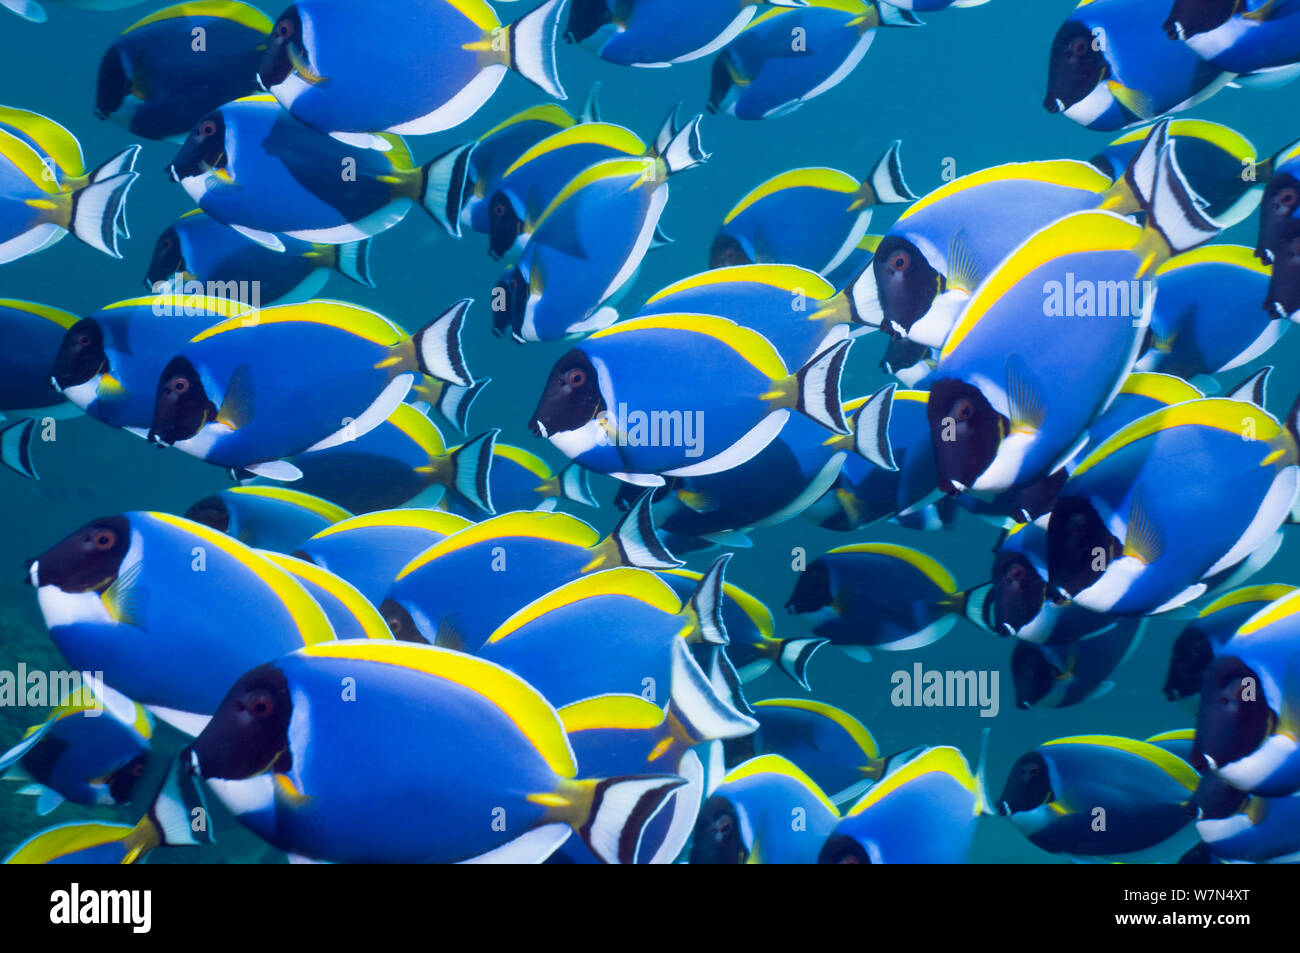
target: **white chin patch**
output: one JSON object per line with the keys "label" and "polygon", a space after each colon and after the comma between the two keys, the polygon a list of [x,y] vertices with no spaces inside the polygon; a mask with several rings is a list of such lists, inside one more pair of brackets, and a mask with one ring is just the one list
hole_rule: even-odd
{"label": "white chin patch", "polygon": [[72,403],[84,411],[98,398],[98,388],[103,375],[98,374],[87,381],[62,389],[61,393]]}
{"label": "white chin patch", "polygon": [[1272,776],[1295,756],[1298,746],[1297,742],[1286,735],[1273,734],[1255,752],[1243,758],[1221,767],[1217,771],[1218,776],[1240,791],[1251,792]]}
{"label": "white chin patch", "polygon": [[1026,836],[1032,835],[1051,825],[1056,815],[1047,803],[1032,810],[1013,813],[1010,817],[1011,822]]}
{"label": "white chin patch", "polygon": [[274,806],[274,783],[271,774],[262,774],[254,777],[240,780],[215,779],[204,779],[204,783],[236,817],[268,811]]}
{"label": "white chin patch", "polygon": [[210,173],[201,173],[196,175],[181,177],[180,184],[196,205],[200,204],[207,191],[219,183],[217,177]]}
{"label": "white chin patch", "polygon": [[1115,100],[1105,81],[1099,83],[1088,96],[1063,111],[1066,116],[1077,123],[1086,126],[1095,121],[1108,111],[1114,105]]}
{"label": "white chin patch", "polygon": [[183,452],[201,459],[206,459],[221,438],[233,432],[226,424],[211,423],[203,426],[195,436],[175,442],[174,446]]}
{"label": "white chin patch", "polygon": [[100,595],[95,592],[69,593],[52,584],[38,587],[37,593],[39,606],[47,627],[94,623],[112,623],[111,619]]}
{"label": "white chin patch", "polygon": [[607,445],[610,437],[599,420],[594,419],[577,429],[548,435],[549,441],[568,458],[575,459],[599,446]]}
{"label": "white chin patch", "polygon": [[1037,440],[1037,434],[1013,433],[1001,441],[993,461],[975,480],[970,488],[978,492],[999,493],[1009,489],[1019,481],[1025,459]]}
{"label": "white chin patch", "polygon": [[291,72],[285,80],[272,86],[269,91],[281,104],[287,111],[300,95],[313,87],[295,72]]}
{"label": "white chin patch", "polygon": [[1124,556],[1109,565],[1098,580],[1075,595],[1072,601],[1079,606],[1097,612],[1107,612],[1126,595],[1145,570],[1146,566],[1141,560],[1131,556]]}
{"label": "white chin patch", "polygon": [[1244,814],[1237,814],[1226,818],[1205,820],[1199,821],[1195,824],[1197,833],[1201,840],[1208,844],[1224,841],[1251,829],[1253,825],[1249,818]]}

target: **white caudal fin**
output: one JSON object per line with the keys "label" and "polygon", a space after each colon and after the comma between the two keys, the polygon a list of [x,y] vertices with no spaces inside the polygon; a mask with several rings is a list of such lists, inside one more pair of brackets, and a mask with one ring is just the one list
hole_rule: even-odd
{"label": "white caudal fin", "polygon": [[888,430],[892,412],[893,398],[897,385],[890,382],[876,392],[855,414],[854,437],[854,448],[857,453],[881,469],[895,472],[898,468],[892,452]]}
{"label": "white caudal fin", "polygon": [[684,564],[670,552],[660,536],[653,520],[651,503],[655,490],[648,490],[641,494],[619,521],[612,534],[617,544],[624,565],[649,570],[665,570],[679,567]]}
{"label": "white caudal fin", "polygon": [[680,113],[681,103],[676,103],[671,109],[661,124],[653,141],[650,152],[654,155],[662,155],[667,149],[673,138],[680,129]]}
{"label": "white caudal fin", "polygon": [[139,144],[133,144],[115,155],[95,169],[90,176],[91,182],[98,182],[117,174],[134,171],[136,162],[142,148]]}
{"label": "white caudal fin", "polygon": [[904,179],[901,164],[901,140],[894,140],[877,162],[868,179],[868,183],[875,197],[876,204],[889,204],[913,202],[918,198],[908,187]]}
{"label": "white caudal fin", "polygon": [[356,242],[336,246],[337,250],[334,267],[337,272],[357,283],[366,287],[374,287],[370,266],[371,239],[367,238]]}
{"label": "white caudal fin", "polygon": [[441,415],[462,433],[467,432],[468,415],[473,403],[491,381],[490,376],[473,381],[468,387],[452,384],[445,384],[434,406]]}
{"label": "white caudal fin", "polygon": [[1133,156],[1123,174],[1123,178],[1133,196],[1142,208],[1148,208],[1153,200],[1161,153],[1168,141],[1168,132],[1171,120],[1163,119],[1151,127],[1141,147]]}
{"label": "white caudal fin", "polygon": [[676,775],[644,775],[606,778],[596,782],[589,814],[584,823],[575,828],[583,841],[594,854],[605,863],[630,864],[636,860],[643,832],[665,804],[672,792],[686,784],[686,780]]}
{"label": "white caudal fin", "polygon": [[36,424],[34,419],[26,418],[0,426],[0,462],[9,469],[33,480],[40,479],[32,460],[30,450],[31,440]]}
{"label": "white caudal fin", "polygon": [[567,98],[556,67],[555,48],[567,0],[549,0],[508,26],[510,45],[510,66],[549,95],[562,101]]}
{"label": "white caudal fin", "polygon": [[880,328],[884,322],[883,309],[879,299],[879,290],[872,262],[868,260],[858,273],[841,292],[847,299],[851,321],[856,325],[871,328]]}
{"label": "white caudal fin", "polygon": [[490,476],[494,455],[495,440],[500,433],[500,429],[492,429],[464,444],[452,454],[455,489],[476,507],[488,514],[495,514],[490,491]]}
{"label": "white caudal fin", "polygon": [[1252,403],[1262,408],[1265,406],[1268,379],[1273,369],[1271,365],[1262,368],[1251,375],[1231,390],[1225,395],[1227,399],[1239,400]]}
{"label": "white caudal fin", "polygon": [[840,396],[840,381],[846,356],[852,340],[841,340],[815,356],[796,373],[798,389],[796,409],[833,432],[847,436],[850,432],[842,411]]}
{"label": "white caudal fin", "polygon": [[592,123],[601,121],[601,114],[599,98],[602,85],[600,81],[596,81],[592,85],[587,95],[582,109],[577,118],[578,123]]}
{"label": "white caudal fin", "polygon": [[179,846],[206,845],[215,842],[208,824],[195,831],[192,821],[195,809],[202,809],[204,816],[208,813],[193,764],[183,762],[179,756],[172,763],[162,784],[148,810],[147,816],[156,828],[161,846]]}
{"label": "white caudal fin", "polygon": [[[755,730],[758,725],[757,721],[742,711],[732,700],[730,686],[719,687],[702,669],[683,638],[674,639],[672,651],[672,671],[669,708],[687,735],[697,743],[744,736]],[[724,653],[719,647],[715,652]]]}
{"label": "white caudal fin", "polygon": [[1204,212],[1177,164],[1175,141],[1169,141],[1161,152],[1154,193],[1149,210],[1149,224],[1159,232],[1173,253],[1177,254],[1198,246],[1216,237],[1221,230],[1221,226]]}
{"label": "white caudal fin", "polygon": [[90,183],[75,193],[72,200],[72,210],[69,230],[81,241],[115,258],[120,258],[121,254],[118,248],[119,222],[124,222],[124,207],[129,189],[138,176],[136,172],[126,172],[105,177],[101,180]]}
{"label": "white caudal fin", "polygon": [[563,469],[558,476],[558,483],[561,497],[567,500],[591,507],[599,507],[599,503],[593,495],[590,484],[590,472],[579,464],[573,463]]}
{"label": "white caudal fin", "polygon": [[703,151],[699,131],[702,115],[696,115],[681,129],[674,134],[660,154],[668,168],[668,175],[673,175],[702,163],[709,159],[709,154]]}
{"label": "white caudal fin", "polygon": [[723,587],[725,568],[733,554],[725,553],[717,557],[699,581],[689,598],[689,603],[697,618],[702,642],[725,647],[729,641],[722,613],[724,597]]}
{"label": "white caudal fin", "polygon": [[423,373],[443,381],[463,387],[469,387],[474,383],[465,363],[460,336],[466,313],[473,299],[461,299],[416,333],[414,337],[420,368]]}
{"label": "white caudal fin", "polygon": [[462,209],[470,187],[470,158],[477,142],[472,140],[457,145],[423,166],[423,183],[420,196],[421,207],[449,234],[460,238],[461,232],[460,220]]}
{"label": "white caudal fin", "polygon": [[788,639],[781,643],[780,652],[777,658],[777,666],[807,692],[811,690],[807,677],[807,667],[817,650],[829,643],[829,639],[819,638]]}

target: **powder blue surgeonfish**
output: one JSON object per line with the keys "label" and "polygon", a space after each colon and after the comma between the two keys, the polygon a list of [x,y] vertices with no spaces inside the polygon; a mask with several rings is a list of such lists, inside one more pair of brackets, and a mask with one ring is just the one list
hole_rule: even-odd
{"label": "powder blue surgeonfish", "polygon": [[346,244],[369,238],[399,223],[413,204],[418,204],[450,234],[459,234],[459,217],[468,179],[468,160],[474,142],[459,145],[421,167],[416,167],[405,144],[394,135],[382,140],[388,150],[347,145],[295,121],[270,95],[257,95],[227,103],[198,120],[168,167],[172,180],[180,184],[198,207],[220,222],[273,249],[282,250],[278,232],[313,243]]}
{"label": "powder blue surgeonfish", "polygon": [[726,215],[710,247],[709,268],[752,263],[774,263],[800,266],[827,276],[836,270],[853,254],[869,229],[873,205],[906,203],[916,199],[904,183],[899,155],[901,143],[897,139],[877,162],[864,183],[848,174],[831,168],[798,168],[777,175],[748,192]]}
{"label": "powder blue surgeonfish", "polygon": [[[495,512],[493,475],[498,461],[495,451],[496,430],[487,431],[457,447],[448,447],[438,427],[418,407],[404,403],[398,405],[383,423],[354,440],[286,457],[283,461],[301,473],[293,488],[320,496],[354,512],[368,512],[402,505],[437,506],[452,492],[465,514],[477,519]],[[454,397],[458,386],[442,383],[443,397]],[[267,482],[267,478],[255,477],[256,481]],[[437,406],[448,409],[445,402]]]}
{"label": "powder blue surgeonfish", "polygon": [[352,517],[351,513],[327,500],[296,489],[278,486],[245,486],[231,488],[198,500],[183,514],[185,518],[199,522],[225,533],[254,548],[289,553],[298,549],[309,538],[329,526]]}
{"label": "powder blue surgeonfish", "polygon": [[[284,479],[295,479],[301,472],[290,464],[276,463],[282,457],[344,445],[383,423],[423,376],[466,386],[471,383],[458,342],[469,300],[459,301],[411,336],[395,323],[373,311],[340,302],[319,301],[272,307],[230,318],[195,335],[164,367],[158,380],[150,438],[217,465]],[[310,374],[286,376],[284,369],[288,355],[310,369]]]}
{"label": "powder blue surgeonfish", "polygon": [[[180,758],[255,834],[295,856],[333,862],[541,862],[575,831],[600,860],[610,863],[634,862],[642,830],[685,779],[670,773],[584,778],[553,706],[526,682],[491,662],[441,648],[389,642],[346,641],[310,646],[249,671],[232,686],[212,721]],[[357,688],[353,697],[341,696],[338,685],[351,681]],[[497,809],[505,810],[506,826],[490,823]]]}
{"label": "powder blue surgeonfish", "polygon": [[555,98],[566,98],[555,66],[555,42],[567,0],[548,0],[505,27],[485,0],[374,0],[362,8],[346,0],[300,0],[279,15],[257,78],[299,122],[353,144],[373,142],[375,132],[422,135],[452,128],[470,118],[490,97],[510,68]]}
{"label": "powder blue surgeonfish", "polygon": [[868,788],[864,795],[840,819],[819,853],[819,864],[909,864],[964,863],[971,848],[978,820],[988,812],[982,766],[974,775],[960,751],[951,747],[928,747],[912,756],[891,760],[887,773]]}
{"label": "powder blue surgeonfish", "polygon": [[200,118],[225,103],[257,92],[256,70],[265,50],[272,23],[261,11],[245,3],[228,0],[189,0],[157,11],[128,27],[104,54],[100,62],[95,101],[95,115],[110,120],[135,135],[154,140],[176,140],[186,135]]}
{"label": "powder blue surgeonfish", "polygon": [[1047,741],[1017,760],[997,801],[998,808],[1034,845],[1044,850],[1076,859],[1101,860],[1113,858],[1136,862],[1175,859],[1190,843],[1195,810],[1192,800],[1200,779],[1189,763],[1155,744],[1117,736],[1085,735]]}
{"label": "powder blue surgeonfish", "polygon": [[700,144],[697,116],[671,139],[660,156],[611,159],[592,165],[569,182],[537,219],[516,265],[499,280],[492,299],[503,299],[504,306],[493,310],[493,327],[499,334],[507,331],[518,341],[550,341],[612,325],[618,315],[612,304],[632,278],[649,249],[668,198],[670,177],[703,163],[708,157]]}
{"label": "powder blue surgeonfish", "polygon": [[1139,418],[1107,439],[1074,468],[1054,507],[1048,528],[1049,589],[1083,607],[1104,613],[1147,614],[1174,609],[1206,593],[1211,577],[1242,562],[1272,539],[1290,512],[1297,493],[1297,442],[1293,410],[1285,425],[1250,400],[1207,398],[1174,404]]}
{"label": "powder blue surgeonfish", "polygon": [[863,59],[879,26],[915,27],[921,23],[912,13],[878,0],[818,0],[798,9],[776,8],[758,14],[713,62],[708,108],[741,119],[761,119],[784,115],[842,83]]}
{"label": "powder blue surgeonfish", "polygon": [[[558,501],[566,501],[592,507],[600,506],[590,490],[590,473],[576,464],[570,464],[556,473],[545,460],[521,448],[495,442],[490,451],[491,460],[487,481],[492,510],[502,512],[554,507]],[[484,514],[483,508],[471,501],[473,496],[456,489],[444,497],[440,505],[449,511],[473,519],[481,518]],[[458,453],[464,448],[454,448],[451,453]]]}
{"label": "powder blue surgeonfish", "polygon": [[[683,0],[577,0],[572,5],[566,29],[566,37],[591,49],[604,60],[621,65],[645,67],[665,67],[698,59],[725,47],[741,32],[767,0],[723,0],[688,3]],[[805,5],[804,0],[771,0],[771,6],[798,7]]]}
{"label": "powder blue surgeonfish", "polygon": [[152,421],[158,378],[169,361],[192,337],[234,315],[247,311],[246,306],[230,299],[165,294],[130,299],[112,304],[69,326],[52,364],[45,367],[46,373],[65,398],[97,420],[145,436]]}
{"label": "powder blue surgeonfish", "polygon": [[150,708],[156,716],[193,734],[214,711],[238,673],[307,643],[333,640],[335,635],[322,609],[291,576],[242,543],[202,524],[164,513],[133,512],[92,521],[34,559],[27,568],[53,642],[75,668],[102,673],[106,683]]}
{"label": "powder blue surgeonfish", "polygon": [[813,864],[840,816],[833,803],[811,778],[793,762],[776,754],[762,754],[730,769],[700,810],[689,862],[695,864]]}
{"label": "powder blue surgeonfish", "polygon": [[[42,23],[46,21],[47,14],[41,3],[36,0],[0,0],[0,6],[31,22]],[[126,8],[139,4],[143,0],[46,0],[60,5],[106,11]]]}
{"label": "powder blue surgeonfish", "polygon": [[1172,7],[1164,24],[1169,39],[1180,41],[1203,58],[1222,69],[1239,75],[1237,82],[1243,85],[1276,86],[1293,80],[1300,72],[1300,4],[1292,0],[1173,0]]}
{"label": "powder blue surgeonfish", "polygon": [[10,781],[27,783],[20,793],[37,794],[37,814],[46,815],[65,800],[80,805],[129,803],[149,759],[154,721],[144,708],[107,685],[85,683],[60,700],[45,721],[28,729],[18,744],[0,756],[0,775]]}
{"label": "powder blue surgeonfish", "polygon": [[[659,315],[625,321],[595,333],[555,362],[530,425],[533,432],[585,467],[638,485],[659,486],[670,476],[684,477],[723,472],[751,459],[774,440],[794,410],[803,413],[832,433],[849,433],[841,408],[838,383],[849,344],[841,335],[793,373],[765,336],[723,318],[698,315]],[[693,372],[683,375],[679,368],[688,359]]]}
{"label": "powder blue surgeonfish", "polygon": [[0,335],[7,345],[0,353],[0,414],[51,408],[65,401],[49,374],[68,330],[80,320],[77,316],[61,309],[38,303],[13,299],[0,299]]}
{"label": "powder blue surgeonfish", "polygon": [[1082,0],[1059,29],[1051,42],[1045,107],[1091,129],[1111,131],[1189,108],[1213,95],[1234,77],[1206,60],[1182,44],[1170,43],[1163,32],[1164,3],[1145,0]]}
{"label": "powder blue surgeonfish", "polygon": [[381,607],[399,639],[425,641],[465,651],[476,651],[511,615],[558,586],[594,572],[622,566],[658,570],[681,565],[657,538],[647,498],[634,505],[605,539],[590,524],[568,514],[531,511],[505,513],[466,528],[432,545],[401,568]]}
{"label": "powder blue surgeonfish", "polygon": [[1130,617],[1107,621],[1104,616],[1098,616],[1095,630],[1065,645],[1040,644],[1021,639],[1015,641],[1009,665],[1015,689],[1017,707],[1064,708],[1102,697],[1114,688],[1115,683],[1110,676],[1133,655],[1139,646],[1145,619]]}
{"label": "powder blue surgeonfish", "polygon": [[324,286],[332,270],[365,287],[374,287],[370,271],[370,239],[340,245],[308,242],[283,234],[275,236],[284,249],[277,252],[196,209],[176,220],[158,237],[144,283],[152,290],[172,288],[173,293],[183,292],[193,282],[213,293],[227,289],[254,308],[275,303],[293,303],[314,297]]}
{"label": "powder blue surgeonfish", "polygon": [[1105,210],[1074,213],[1038,232],[996,268],[970,300],[940,351],[938,366],[927,381],[930,396],[927,406],[940,489],[950,493],[973,492],[984,497],[1039,482],[1067,463],[1086,441],[1086,430],[1117,393],[1144,339],[1141,281],[1172,254],[1193,248],[1217,234],[1217,225],[1199,215],[1177,168],[1171,143],[1161,150],[1150,215],[1144,228]]}

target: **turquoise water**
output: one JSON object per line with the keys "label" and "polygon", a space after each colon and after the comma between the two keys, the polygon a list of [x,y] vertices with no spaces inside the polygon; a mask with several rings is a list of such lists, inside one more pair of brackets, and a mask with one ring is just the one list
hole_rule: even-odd
{"label": "turquoise water", "polygon": [[[862,177],[889,141],[902,138],[904,174],[919,195],[939,185],[945,159],[960,174],[1005,161],[1091,156],[1110,139],[1042,109],[1048,43],[1074,0],[995,0],[984,7],[929,14],[924,29],[880,31],[864,61],[842,85],[789,116],[757,123],[706,115],[701,134],[711,161],[674,179],[662,227],[676,242],[649,255],[623,306],[628,312],[665,283],[706,268],[709,244],[723,215],[750,187],[787,168],[826,164]],[[1016,710],[1007,662],[1012,645],[963,622],[930,648],[855,663],[826,648],[813,661],[809,674],[817,697],[850,711],[867,725],[886,752],[920,744],[955,744],[975,763],[983,727],[991,727],[987,777],[995,793],[1015,758],[1044,740],[1079,733],[1115,733],[1139,738],[1192,724],[1192,711],[1160,694],[1170,644],[1181,623],[1157,619],[1105,698],[1063,710]],[[30,589],[23,584],[23,562],[93,517],[137,509],[178,512],[229,482],[218,469],[83,418],[59,421],[56,441],[35,445],[39,482],[0,472],[4,529],[0,544],[0,669],[58,667]],[[478,234],[452,241],[417,211],[374,242],[374,290],[333,278],[325,293],[373,308],[414,330],[458,297],[476,298],[463,339],[471,369],[496,379],[473,410],[471,430],[502,427],[502,438],[561,465],[560,455],[526,429],[546,374],[567,344],[518,345],[492,336],[485,298],[501,273]],[[90,113],[99,57],[121,30],[153,8],[150,4],[110,13],[51,6],[48,24],[28,24],[0,10],[0,101],[55,117],[78,136],[91,167],[136,140]],[[132,235],[119,262],[71,241],[0,268],[0,297],[30,299],[85,315],[110,302],[140,294],[155,236],[192,204],[163,171],[175,151],[171,144],[145,141],[128,210]],[[926,534],[883,523],[848,535],[825,532],[800,519],[753,533],[756,548],[737,551],[727,578],[765,599],[778,616],[778,634],[790,637],[801,628],[780,609],[795,581],[790,553],[801,546],[812,556],[851,541],[890,541],[920,548],[946,564],[963,588],[986,581],[998,530],[964,514],[955,530]],[[590,84],[600,80],[603,117],[649,138],[671,104],[681,102],[686,117],[704,109],[712,57],[664,70],[634,70],[605,63],[584,49],[562,46],[559,68],[575,111]],[[977,709],[893,708],[890,675],[917,662],[929,669],[1001,669],[999,716],[981,719]],[[1227,90],[1187,115],[1231,124],[1268,154],[1295,138],[1300,94],[1295,86],[1274,91]],[[538,90],[509,75],[487,107],[458,130],[410,141],[422,162],[542,98]],[[7,785],[0,792],[0,853],[47,823],[96,816],[135,820],[132,810],[61,808],[42,821]],[[982,821],[971,860],[990,862],[1059,862],[1031,845],[1003,818]],[[281,858],[231,822],[218,827],[216,847],[153,859],[249,860]],[[870,393],[886,381],[876,365],[887,341],[878,334],[855,343],[843,389],[845,396]],[[1300,387],[1294,368],[1300,335],[1292,333],[1266,356],[1279,369],[1270,386],[1279,413]],[[1300,539],[1289,534],[1281,552],[1254,582],[1300,582]],[[606,531],[616,520],[613,480],[596,480],[601,511],[571,510]],[[35,720],[27,709],[0,709],[0,745],[7,747]],[[775,671],[746,686],[751,698],[802,694]],[[1254,217],[1221,237],[1253,246]],[[878,208],[870,231],[884,232],[895,212]],[[310,355],[292,355],[298,373],[311,374]],[[502,4],[503,19],[517,15],[525,4]],[[703,569],[710,557],[695,556],[690,568]]]}

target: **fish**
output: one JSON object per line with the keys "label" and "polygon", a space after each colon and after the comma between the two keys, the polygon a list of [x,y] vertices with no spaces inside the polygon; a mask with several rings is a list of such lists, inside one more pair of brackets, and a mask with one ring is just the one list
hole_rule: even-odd
{"label": "fish", "polygon": [[111,121],[131,133],[147,139],[177,141],[185,136],[202,117],[225,103],[258,92],[255,71],[262,58],[273,24],[261,11],[245,3],[226,0],[192,0],[161,9],[126,28],[102,56],[99,64],[94,111],[100,119]]}
{"label": "fish", "polygon": [[351,583],[306,559],[267,550],[254,550],[260,555],[293,577],[308,593],[324,613],[337,640],[374,639],[392,641],[394,637],[383,616]]}
{"label": "fish", "polygon": [[[458,446],[448,447],[438,427],[415,404],[399,403],[381,424],[354,440],[285,457],[283,462],[301,473],[293,488],[321,496],[355,512],[375,511],[403,505],[433,506],[441,503],[453,492],[464,512],[478,518],[494,513],[493,476],[498,460],[495,451],[497,430],[489,430]],[[445,383],[441,385],[445,398],[465,389]],[[253,483],[269,484],[276,481],[251,474]]]}
{"label": "fish", "polygon": [[416,203],[449,234],[458,235],[460,213],[468,181],[468,161],[474,142],[462,143],[418,168],[400,137],[385,138],[386,150],[347,145],[296,121],[269,94],[242,97],[203,116],[186,137],[166,171],[204,213],[276,252],[285,248],[276,235],[282,233],[304,241],[344,245],[370,238],[398,224]]}
{"label": "fish", "polygon": [[159,235],[144,282],[151,291],[168,290],[181,294],[195,282],[211,297],[237,297],[253,308],[276,303],[295,303],[316,297],[333,271],[364,287],[374,287],[370,263],[370,239],[339,245],[308,242],[282,234],[275,236],[284,249],[276,252],[197,209],[183,215]]}
{"label": "fish", "polygon": [[1135,862],[1180,855],[1180,838],[1194,834],[1193,796],[1200,781],[1197,772],[1186,761],[1151,743],[1117,736],[1084,735],[1053,739],[1023,755],[1015,762],[997,802],[999,811],[1034,845],[1048,852],[1088,860],[1119,858]]}
{"label": "fish", "polygon": [[350,518],[353,514],[325,499],[294,489],[278,486],[254,487],[245,486],[231,488],[198,500],[182,514],[186,518],[211,527],[255,548],[287,553],[295,551],[309,538],[329,526]]}
{"label": "fish", "polygon": [[[470,119],[490,98],[510,69],[556,100],[566,98],[555,64],[555,41],[568,0],[548,0],[504,27],[491,6],[481,0],[386,0],[382,6],[362,11],[336,0],[299,0],[279,15],[256,78],[296,120],[350,144],[369,144],[377,132],[420,136],[450,129]],[[432,45],[417,38],[434,38]]]}
{"label": "fish", "polygon": [[970,851],[979,817],[988,812],[982,768],[975,775],[958,749],[944,746],[927,748],[909,758],[900,759],[846,811],[821,849],[818,864],[964,863]]}
{"label": "fish", "polygon": [[754,263],[792,264],[827,276],[841,266],[867,234],[874,205],[909,203],[916,200],[903,178],[900,157],[901,141],[895,140],[873,167],[864,183],[846,173],[830,168],[800,168],[781,173],[751,190],[727,213],[709,248],[710,269]]}
{"label": "fish", "polygon": [[1290,219],[1271,250],[1272,273],[1264,306],[1267,313],[1279,321],[1300,321],[1300,215]]}
{"label": "fish", "polygon": [[[489,661],[432,646],[352,640],[305,648],[253,669],[232,685],[212,723],[178,756],[245,825],[270,844],[295,856],[330,862],[541,862],[575,831],[604,863],[634,861],[641,831],[684,779],[672,774],[582,777],[556,709],[530,685]],[[477,815],[490,818],[493,807],[505,808],[506,825],[473,822]],[[357,689],[354,700],[341,702],[337,685],[349,677]]]}
{"label": "fish", "polygon": [[814,781],[790,760],[775,754],[762,754],[730,769],[700,810],[688,863],[697,864],[815,864],[820,849],[840,817],[834,805]]}
{"label": "fish", "polygon": [[86,245],[114,258],[122,258],[119,242],[126,232],[125,209],[129,191],[139,174],[133,170],[140,146],[132,145],[87,174],[83,166],[80,145],[67,130],[45,117],[26,111],[6,108],[0,111],[0,208],[0,265],[43,250],[70,233]]}
{"label": "fish", "polygon": [[0,413],[33,412],[63,404],[67,401],[51,380],[49,370],[53,365],[67,331],[81,319],[70,312],[44,304],[14,299],[0,299],[0,332],[8,346],[0,352]]}
{"label": "fish", "polygon": [[951,574],[939,562],[917,550],[890,543],[862,543],[834,548],[806,564],[785,606],[793,614],[803,616],[812,633],[828,639],[849,656],[866,661],[873,647],[893,652],[919,648],[939,640],[950,631],[959,615],[974,608],[979,590],[959,591]]}
{"label": "fish", "polygon": [[713,61],[709,94],[709,110],[742,119],[754,120],[786,115],[843,82],[862,60],[871,44],[877,27],[914,27],[922,24],[911,12],[877,0],[818,0],[800,8],[776,8],[759,13]]}
{"label": "fish", "polygon": [[[494,511],[506,512],[521,510],[552,507],[562,500],[590,507],[598,507],[599,503],[592,493],[589,472],[575,464],[569,464],[557,473],[540,457],[513,445],[494,443],[491,452],[491,462],[487,481]],[[458,491],[444,496],[441,506],[449,511],[472,519],[481,517],[484,511],[466,495]],[[453,448],[452,453],[458,453],[460,448]]]}
{"label": "fish", "polygon": [[532,511],[505,513],[465,528],[432,545],[402,567],[380,606],[399,637],[474,652],[514,613],[559,586],[595,572],[616,567],[636,567],[655,570],[678,567],[681,563],[664,547],[653,524],[648,501],[643,500],[628,511],[608,536],[602,538],[592,526],[569,514]]}
{"label": "fish", "polygon": [[1064,708],[1099,698],[1109,693],[1116,684],[1111,677],[1139,648],[1145,619],[1131,617],[1108,622],[1082,638],[1063,645],[1041,644],[1021,639],[1016,640],[1009,663],[1015,689],[1017,708]]}
{"label": "fish", "polygon": [[618,317],[612,304],[640,266],[649,248],[668,197],[671,177],[705,162],[708,156],[700,144],[697,116],[669,141],[661,156],[605,160],[587,168],[568,183],[536,220],[518,261],[497,283],[493,291],[493,329],[520,342],[556,340],[607,327]]}
{"label": "fish", "polygon": [[[382,424],[423,376],[467,387],[471,382],[458,339],[470,300],[463,298],[412,335],[376,312],[340,302],[319,301],[271,307],[227,319],[193,336],[163,368],[157,382],[149,439],[217,465],[290,481],[301,474],[292,464],[277,463],[282,457],[344,445]],[[296,354],[328,388],[309,388],[283,374],[285,354]]]}
{"label": "fish", "polygon": [[83,683],[60,699],[46,720],[29,728],[18,743],[0,756],[0,775],[10,781],[27,782],[21,792],[38,796],[36,812],[43,817],[65,801],[80,805],[113,805],[129,803],[149,763],[154,725],[148,710],[107,685]]}
{"label": "fish", "polygon": [[[0,0],[0,6],[31,22],[38,23],[45,23],[48,15],[41,3],[36,0]],[[141,0],[45,0],[61,5],[107,11],[121,9],[140,4]]]}
{"label": "fish", "polygon": [[1274,247],[1278,245],[1291,220],[1300,206],[1300,140],[1283,148],[1267,160],[1261,172],[1267,175],[1267,182],[1260,203],[1259,228],[1255,250],[1258,258],[1265,263],[1271,262]]}
{"label": "fish", "polygon": [[1261,82],[1270,87],[1292,81],[1300,72],[1300,33],[1293,18],[1300,8],[1293,0],[1243,0],[1239,3],[1220,0],[1175,0],[1163,26],[1168,39],[1179,41],[1209,63],[1238,76],[1237,83],[1244,85],[1254,85]]}
{"label": "fish", "polygon": [[[627,320],[593,334],[555,362],[529,428],[583,467],[638,485],[659,486],[670,476],[688,477],[722,472],[746,462],[772,442],[795,409],[833,433],[848,433],[840,408],[839,379],[850,342],[840,337],[792,374],[768,339],[727,319],[696,315],[661,315]],[[678,375],[677,369],[686,355],[705,374]],[[650,426],[669,433],[646,433]]]}
{"label": "fish", "polygon": [[1162,30],[1163,4],[1153,4],[1140,0],[1082,0],[1059,28],[1050,45],[1045,108],[1052,113],[1061,113],[1084,127],[1101,131],[1112,131],[1191,108],[1215,94],[1234,77],[1182,44],[1169,43]]}

